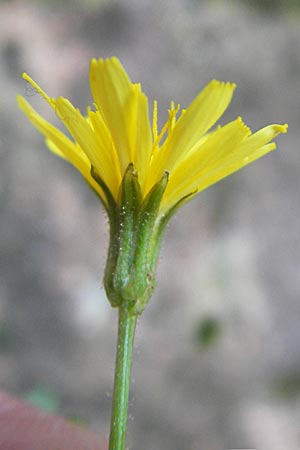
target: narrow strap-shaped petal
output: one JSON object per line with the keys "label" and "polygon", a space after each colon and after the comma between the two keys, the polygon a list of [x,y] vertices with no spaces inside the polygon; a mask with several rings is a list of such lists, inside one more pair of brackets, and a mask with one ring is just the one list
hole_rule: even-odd
{"label": "narrow strap-shaped petal", "polygon": [[91,126],[97,138],[99,145],[99,151],[104,152],[110,164],[113,169],[113,175],[116,181],[111,185],[115,187],[111,189],[116,200],[122,178],[122,174],[121,170],[120,163],[110,132],[105,123],[101,114],[98,110],[96,111],[92,111],[88,108],[88,119]]}
{"label": "narrow strap-shaped petal", "polygon": [[[235,142],[229,136],[222,142],[221,136],[230,124],[221,129],[217,136],[209,144],[214,148],[215,154],[211,160],[202,159],[203,153],[203,148],[199,155],[199,165],[194,166],[198,169],[190,172],[190,177],[184,182],[183,177],[179,189],[173,189],[165,199],[166,203],[172,203],[176,201],[181,195],[184,196],[196,189],[198,193],[211,185],[230,175],[241,168],[247,165],[276,148],[276,144],[272,141],[278,134],[287,132],[287,125],[271,125],[266,127],[252,135]],[[190,160],[189,165],[191,168],[191,163],[196,162]],[[219,139],[219,145],[215,141]]]}
{"label": "narrow strap-shaped petal", "polygon": [[137,171],[142,191],[144,191],[145,182],[150,162],[152,147],[152,138],[148,110],[148,104],[147,97],[141,91],[139,84],[134,85],[129,97],[127,108],[127,120],[130,154],[130,159]]}
{"label": "narrow strap-shaped petal", "polygon": [[[99,183],[95,179],[91,174],[91,167],[90,162],[87,158],[85,154],[84,155],[86,163],[80,167],[75,165],[71,163],[81,174],[88,184],[92,189],[100,198],[106,209],[108,205],[106,194]],[[45,143],[48,149],[53,153],[71,162],[71,160],[62,154],[60,150],[54,142],[47,138],[46,137]],[[79,146],[75,144],[76,150],[83,153]]]}
{"label": "narrow strap-shaped petal", "polygon": [[278,135],[282,133],[287,133],[288,128],[287,124],[282,125],[276,124],[272,124],[274,125],[269,125],[261,129],[253,134],[244,142],[242,146],[242,150],[245,154],[245,158],[248,155],[250,158],[252,150],[259,148],[263,146],[274,139]]}
{"label": "narrow strap-shaped petal", "polygon": [[112,59],[101,60],[92,59],[90,67],[90,83],[92,94],[98,109],[101,113],[111,133],[119,157],[122,173],[123,175],[130,162],[130,151],[126,105],[132,90],[132,84],[125,70],[117,58],[110,58]]}
{"label": "narrow strap-shaped petal", "polygon": [[235,86],[233,83],[226,83],[213,80],[204,88],[189,106],[176,123],[173,129],[171,136],[167,138],[165,143],[159,152],[157,152],[155,160],[153,160],[151,170],[151,178],[156,172],[158,179],[163,170],[167,170],[172,171],[174,164],[186,157],[197,142],[217,121],[227,108],[231,100]]}
{"label": "narrow strap-shaped petal", "polygon": [[182,148],[185,156],[196,143],[219,119],[227,108],[232,98],[233,93],[236,86],[234,83],[224,82],[213,80],[204,88],[192,102],[177,122],[174,128],[168,144],[172,147],[172,156],[168,161],[170,164],[174,157],[173,152],[179,151],[176,148]]}
{"label": "narrow strap-shaped petal", "polygon": [[[65,155],[62,151],[50,138],[46,137],[45,142],[46,145],[49,150],[53,153],[61,158],[70,162],[70,161]],[[86,158],[88,165],[89,163],[89,162]],[[80,152],[82,152],[82,151],[80,148]],[[74,146],[76,145],[72,143]]]}
{"label": "narrow strap-shaped petal", "polygon": [[194,191],[199,189],[199,180],[206,173],[212,170],[216,166],[218,167],[224,159],[226,160],[241,144],[247,136],[251,134],[250,130],[239,118],[220,128],[209,136],[208,139],[201,141],[199,147],[196,145],[189,157],[184,160],[179,162],[175,170],[170,175],[170,179],[166,194],[166,201],[170,201],[175,203],[190,192]]}
{"label": "narrow strap-shaped petal", "polygon": [[89,165],[89,162],[86,156],[82,150],[78,148],[76,150],[76,145],[64,134],[58,129],[47,121],[40,115],[34,109],[21,95],[17,97],[19,107],[33,124],[44,136],[50,140],[55,144],[56,148],[54,152],[58,155],[70,161],[74,166],[79,168],[83,165]]}
{"label": "narrow strap-shaped petal", "polygon": [[79,110],[75,108],[67,99],[60,97],[56,100],[56,113],[87,156],[91,163],[97,170],[99,174],[115,197],[117,195],[118,189],[118,181],[116,174],[116,169],[112,162],[110,150],[111,142],[105,142],[97,137],[88,121],[82,116]]}
{"label": "narrow strap-shaped petal", "polygon": [[25,72],[22,74],[22,78],[28,82],[44,99],[54,110],[55,108],[55,99],[48,96],[44,90],[26,73]]}
{"label": "narrow strap-shaped petal", "polygon": [[112,192],[116,199],[121,179],[120,171],[113,158],[112,143],[111,136],[104,121],[98,121],[97,133],[94,133],[89,123],[73,105],[66,99],[62,97],[56,99],[49,97],[31,77],[24,73],[23,78],[31,84],[48,103],[59,117],[92,164],[97,170],[99,174],[104,180],[106,184]]}
{"label": "narrow strap-shaped petal", "polygon": [[37,129],[46,137],[46,142],[49,149],[57,155],[67,160],[78,170],[91,186],[100,196],[105,204],[105,198],[101,189],[93,179],[90,174],[90,162],[85,154],[80,147],[76,145],[59,130],[40,116],[22,96],[18,96],[17,99],[20,108]]}

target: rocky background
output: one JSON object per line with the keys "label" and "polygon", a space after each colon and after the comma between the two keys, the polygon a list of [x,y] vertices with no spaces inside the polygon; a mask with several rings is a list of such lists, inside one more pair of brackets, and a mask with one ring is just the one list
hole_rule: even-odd
{"label": "rocky background", "polygon": [[171,99],[185,107],[211,78],[235,81],[238,86],[232,103],[221,124],[240,115],[253,130],[270,123],[289,123],[289,134],[277,139],[278,150],[200,195],[180,211],[169,226],[160,259],[156,292],[138,325],[130,411],[128,441],[130,449],[157,450],[220,450],[238,448],[266,450],[300,450],[300,259],[300,163],[299,140],[300,108],[300,21],[299,2],[162,0],[96,1],[20,1],[0,1],[0,199],[1,217],[0,240],[0,388],[28,399],[44,408],[91,427],[105,440],[108,433],[115,347],[116,313],[108,304],[101,284],[108,240],[108,224],[98,201],[74,169],[45,150],[42,138],[17,109],[15,95],[22,92],[40,112],[57,124],[57,120],[36,93],[19,76],[25,70],[52,96],[65,95],[83,110],[91,101],[88,83],[88,66],[90,57],[118,56],[134,81],[140,81],[150,100],[159,99],[161,123],[166,117],[166,110]]}

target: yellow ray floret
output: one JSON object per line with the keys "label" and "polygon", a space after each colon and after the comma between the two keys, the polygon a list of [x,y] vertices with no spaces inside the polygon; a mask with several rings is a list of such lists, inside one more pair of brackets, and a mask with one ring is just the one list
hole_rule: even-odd
{"label": "yellow ray floret", "polygon": [[140,84],[132,83],[123,67],[116,57],[104,60],[91,59],[90,68],[90,84],[94,103],[85,116],[66,99],[62,97],[55,99],[48,96],[26,73],[22,77],[34,87],[49,104],[71,135],[71,139],[40,116],[22,96],[18,97],[19,106],[37,129],[45,136],[47,145],[52,152],[65,159],[75,166],[107,206],[107,199],[102,189],[90,174],[92,165],[114,199],[118,203],[118,194],[123,176],[129,164],[133,164],[139,180],[143,198],[167,171],[169,175],[169,181],[159,211],[164,214],[184,198],[199,192],[264,155],[276,147],[272,141],[278,134],[287,132],[287,125],[270,125],[253,134],[240,117],[224,126],[211,130],[227,108],[230,102],[236,85],[213,80],[202,90],[186,110],[182,110],[172,102],[168,114],[168,120],[159,132],[157,124],[158,107],[154,101],[152,124],[149,117],[147,96],[142,92]]}

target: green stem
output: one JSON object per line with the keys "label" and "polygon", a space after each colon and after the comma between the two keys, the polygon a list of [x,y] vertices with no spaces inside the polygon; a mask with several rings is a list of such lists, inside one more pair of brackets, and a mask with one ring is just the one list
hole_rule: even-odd
{"label": "green stem", "polygon": [[109,441],[109,450],[124,450],[126,437],[127,415],[129,394],[133,347],[137,315],[130,315],[125,307],[119,306],[119,321],[117,347],[115,372],[114,385],[112,404],[111,425]]}

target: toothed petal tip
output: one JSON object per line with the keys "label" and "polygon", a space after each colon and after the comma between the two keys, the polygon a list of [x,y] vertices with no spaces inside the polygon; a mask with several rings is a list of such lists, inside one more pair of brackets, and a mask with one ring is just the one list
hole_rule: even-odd
{"label": "toothed petal tip", "polygon": [[227,82],[214,79],[209,83],[212,88],[215,88],[220,86],[225,87],[231,88],[233,90],[237,87],[236,83],[228,81]]}
{"label": "toothed petal tip", "polygon": [[249,136],[253,133],[252,132],[249,126],[246,125],[243,120],[242,117],[239,116],[236,121],[237,121],[237,122],[242,130],[246,133],[247,136]]}
{"label": "toothed petal tip", "polygon": [[93,57],[90,61],[90,63],[94,65],[95,64],[99,63],[100,64],[111,63],[116,65],[120,65],[120,61],[118,57],[114,56],[106,58],[97,58]]}
{"label": "toothed petal tip", "polygon": [[274,130],[278,133],[283,133],[283,134],[287,133],[288,129],[288,124],[278,125],[280,124],[275,124],[274,126],[273,124]]}

